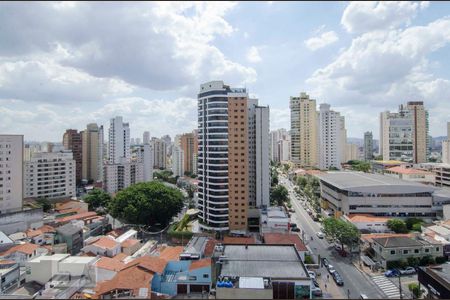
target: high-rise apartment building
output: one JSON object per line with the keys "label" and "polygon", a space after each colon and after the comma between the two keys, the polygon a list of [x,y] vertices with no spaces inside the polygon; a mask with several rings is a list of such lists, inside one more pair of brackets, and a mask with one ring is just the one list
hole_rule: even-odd
{"label": "high-rise apartment building", "polygon": [[365,161],[369,161],[373,159],[373,137],[372,132],[365,132],[364,135],[364,159]]}
{"label": "high-rise apartment building", "polygon": [[146,144],[150,144],[150,133],[149,131],[145,131],[143,134],[143,142],[144,146]]}
{"label": "high-rise apartment building", "polygon": [[302,92],[299,97],[291,97],[290,100],[291,124],[291,160],[295,165],[305,167],[316,167],[318,164],[318,115],[316,109],[316,100],[310,98],[306,93]]}
{"label": "high-rise apartment building", "polygon": [[450,122],[448,122],[447,125],[447,139],[443,141],[442,142],[442,162],[448,164],[450,164]]}
{"label": "high-rise apartment building", "polygon": [[[199,120],[198,137],[198,165],[199,185],[198,202],[202,228],[220,231],[227,230],[246,230],[248,226],[249,211],[253,206],[257,206],[259,200],[264,206],[264,197],[258,198],[257,187],[269,171],[268,115],[267,108],[258,107],[255,99],[249,100],[246,89],[240,88],[232,88],[221,81],[213,81],[201,85],[198,97]],[[262,177],[250,179],[251,173],[255,174],[260,173]],[[262,143],[266,143],[265,150],[261,148]],[[267,121],[264,125],[259,124]]]}
{"label": "high-rise apartment building", "polygon": [[[339,121],[340,130],[339,128],[340,134],[340,141],[339,146],[340,144],[342,148],[340,150],[340,162],[343,163],[348,161],[347,158],[348,158],[347,147],[346,148],[347,142],[347,131],[345,125],[345,118],[344,116],[340,116],[340,123]],[[354,147],[349,151],[353,151],[355,149]]]}
{"label": "high-rise apartment building", "polygon": [[130,129],[128,123],[123,123],[123,119],[121,116],[117,116],[110,120],[109,137],[109,162],[114,164],[124,162],[130,161]]}
{"label": "high-rise apartment building", "polygon": [[167,165],[167,145],[165,141],[164,140],[153,137],[151,140],[151,144],[153,151],[154,156],[153,159],[153,167],[155,168],[162,169],[166,169]]}
{"label": "high-rise apartment building", "polygon": [[75,197],[76,195],[76,162],[73,158],[73,153],[69,150],[63,150],[65,151],[52,153],[46,152],[38,153],[34,153],[30,161],[25,162],[24,170],[25,178],[25,198],[38,198],[61,199]]}
{"label": "high-rise apartment building", "polygon": [[290,160],[290,154],[291,138],[289,133],[286,129],[282,128],[283,129],[278,129],[270,132],[269,139],[270,146],[269,151],[270,157],[272,161],[277,162],[286,161]]}
{"label": "high-rise apartment building", "polygon": [[[82,133],[74,129],[67,129],[63,136],[63,146],[65,150],[71,150],[73,154],[73,158],[76,163],[76,182],[78,186],[81,183],[82,175],[82,167],[83,159],[82,154],[83,150],[82,143]],[[52,153],[53,151],[47,151]]]}
{"label": "high-rise apartment building", "polygon": [[85,130],[81,132],[82,138],[82,179],[87,181],[98,182],[102,182],[104,177],[103,159],[104,135],[104,131],[103,126],[99,126],[95,123],[90,123]]}
{"label": "high-rise apartment building", "polygon": [[146,182],[153,180],[153,151],[151,146],[148,142],[147,144],[141,145],[136,148],[137,154],[137,162],[143,164],[143,181]]}
{"label": "high-rise apartment building", "polygon": [[340,169],[341,165],[342,151],[345,151],[345,144],[342,146],[343,135],[342,131],[343,121],[339,112],[332,111],[329,104],[324,103],[320,105],[319,118],[319,141],[320,145],[319,150],[319,168],[322,169],[336,168]]}
{"label": "high-rise apartment building", "polygon": [[290,136],[287,136],[287,139],[285,139],[279,140],[277,146],[278,154],[280,162],[287,162],[291,160],[290,158],[291,150],[291,145]]}
{"label": "high-rise apartment building", "polygon": [[7,212],[14,211],[22,209],[22,203],[24,194],[23,191],[23,160],[24,154],[23,135],[0,135],[0,214]]}
{"label": "high-rise apartment building", "polygon": [[108,163],[104,165],[104,170],[105,176],[103,185],[104,189],[107,193],[113,194],[134,184],[144,181],[144,164],[141,162],[123,162],[115,164]]}
{"label": "high-rise apartment building", "polygon": [[197,146],[196,144],[195,137],[194,133],[186,133],[180,136],[180,143],[179,148],[183,151],[184,159],[183,157],[184,164],[183,168],[185,172],[194,173],[194,158],[197,151],[198,144]]}
{"label": "high-rise apartment building", "polygon": [[380,152],[385,160],[399,160],[417,163],[421,163],[426,162],[429,145],[428,133],[429,129],[428,120],[428,113],[425,109],[422,101],[408,102],[407,105],[400,105],[398,113],[392,113],[388,111],[380,113]]}
{"label": "high-rise apartment building", "polygon": [[176,176],[184,176],[184,172],[185,162],[184,163],[185,155],[184,150],[180,147],[176,145],[174,145],[172,153],[172,167],[173,175]]}
{"label": "high-rise apartment building", "polygon": [[351,160],[359,160],[359,149],[358,145],[350,143],[346,143],[345,148],[345,157],[343,162],[347,162]]}

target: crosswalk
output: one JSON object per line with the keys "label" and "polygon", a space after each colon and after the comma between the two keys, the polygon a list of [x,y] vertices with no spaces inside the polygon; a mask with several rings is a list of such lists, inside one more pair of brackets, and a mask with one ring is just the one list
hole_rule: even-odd
{"label": "crosswalk", "polygon": [[398,287],[390,280],[383,275],[379,275],[371,277],[374,282],[383,292],[389,299],[400,299],[400,292]]}

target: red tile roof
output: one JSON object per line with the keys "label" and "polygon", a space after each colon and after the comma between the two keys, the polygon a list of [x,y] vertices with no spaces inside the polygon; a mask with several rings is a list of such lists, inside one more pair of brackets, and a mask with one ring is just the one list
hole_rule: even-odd
{"label": "red tile roof", "polygon": [[225,244],[256,244],[256,241],[254,236],[248,237],[233,237],[225,236],[223,242]]}
{"label": "red tile roof", "polygon": [[115,259],[107,257],[103,257],[99,259],[95,264],[96,267],[100,268],[117,272],[124,268],[125,266],[125,264]]}
{"label": "red tile roof", "polygon": [[412,168],[406,168],[401,166],[397,166],[395,167],[389,168],[385,171],[390,171],[394,173],[405,174],[419,174],[428,175],[432,175],[433,173],[425,171]]}
{"label": "red tile roof", "polygon": [[264,233],[263,237],[265,244],[292,244],[296,246],[297,251],[308,251],[308,250],[305,245],[297,234],[281,233]]}
{"label": "red tile roof", "polygon": [[27,236],[27,237],[32,238],[41,235],[45,233],[50,233],[50,232],[54,233],[56,232],[55,228],[49,225],[45,225],[41,227],[36,229],[36,230],[29,229],[25,232]]}
{"label": "red tile roof", "polygon": [[33,244],[29,243],[25,243],[25,244],[16,245],[2,253],[0,253],[0,256],[6,256],[16,252],[20,252],[29,255],[33,254],[40,246]]}
{"label": "red tile roof", "polygon": [[215,246],[218,242],[217,240],[213,239],[209,239],[206,244],[205,247],[204,252],[204,256],[209,257],[211,257],[213,255]]}
{"label": "red tile roof", "polygon": [[118,244],[115,240],[109,237],[103,236],[101,237],[93,243],[91,244],[103,249],[111,249],[115,248]]}
{"label": "red tile roof", "polygon": [[73,220],[79,220],[84,219],[90,217],[97,216],[97,213],[95,212],[83,212],[85,213],[76,214],[74,215],[61,218],[55,220],[56,223],[64,223],[69,222]]}
{"label": "red tile roof", "polygon": [[124,253],[120,253],[115,256],[111,258],[114,259],[118,261],[122,261],[121,262],[127,257],[128,257],[128,255]]}
{"label": "red tile roof", "polygon": [[181,253],[183,253],[184,248],[181,246],[177,246],[173,247],[167,247],[163,249],[160,253],[159,257],[162,259],[169,261],[174,260],[179,260],[179,257]]}
{"label": "red tile roof", "polygon": [[368,214],[350,214],[346,217],[352,222],[386,222],[392,218],[387,217],[383,217],[375,216]]}
{"label": "red tile roof", "polygon": [[140,243],[140,240],[129,238],[131,239],[128,239],[122,242],[121,245],[123,248],[127,248],[132,247],[137,244]]}
{"label": "red tile roof", "polygon": [[207,267],[211,267],[211,259],[209,258],[204,258],[204,259],[193,261],[189,267],[189,271],[198,269]]}

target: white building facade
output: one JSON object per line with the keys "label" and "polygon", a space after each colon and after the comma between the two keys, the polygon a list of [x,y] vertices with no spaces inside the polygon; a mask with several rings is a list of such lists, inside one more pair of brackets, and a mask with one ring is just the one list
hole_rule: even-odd
{"label": "white building facade", "polygon": [[30,161],[25,162],[24,168],[25,180],[25,198],[41,198],[58,199],[76,197],[76,169],[75,162],[71,151],[60,151],[62,152],[52,153],[45,152],[39,153],[34,153]]}
{"label": "white building facade", "polygon": [[120,115],[110,120],[109,137],[109,163],[115,164],[124,162],[128,162],[130,159],[130,129],[128,123],[123,123],[123,119]]}
{"label": "white building facade", "polygon": [[339,112],[336,112],[330,109],[330,105],[324,103],[320,105],[319,118],[319,169],[328,169],[333,167],[339,169],[341,168],[342,153],[344,152],[345,147],[342,143],[344,134],[342,131],[344,127],[343,124],[345,124]]}
{"label": "white building facade", "polygon": [[172,167],[173,175],[176,176],[184,176],[184,152],[179,146],[175,145],[174,145],[172,153]]}
{"label": "white building facade", "polygon": [[23,135],[0,135],[0,214],[6,212],[18,210],[22,209],[23,193],[23,160],[24,156]]}

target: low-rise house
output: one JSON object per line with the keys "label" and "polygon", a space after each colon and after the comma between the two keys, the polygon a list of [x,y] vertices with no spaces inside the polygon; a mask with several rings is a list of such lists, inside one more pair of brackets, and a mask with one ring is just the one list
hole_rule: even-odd
{"label": "low-rise house", "polygon": [[15,232],[17,233],[10,234],[8,237],[15,243],[23,241],[23,242],[27,241],[28,238],[25,232]]}
{"label": "low-rise house", "polygon": [[32,229],[28,229],[25,233],[27,236],[34,244],[43,245],[45,244],[50,245],[54,244],[54,240],[55,238],[56,232],[55,228],[49,225],[44,225],[34,230]]}
{"label": "low-rise house", "polygon": [[60,214],[78,214],[88,212],[88,205],[86,202],[74,200],[67,200],[69,201],[55,203],[55,211]]}
{"label": "low-rise house", "polygon": [[67,246],[67,250],[70,254],[74,255],[78,254],[81,250],[83,246],[83,227],[72,223],[69,223],[64,225],[57,228],[56,231],[57,233],[55,239],[55,244],[61,243],[65,243]]}
{"label": "low-rise house", "polygon": [[119,260],[114,258],[102,257],[96,261],[93,265],[89,272],[90,272],[91,278],[95,279],[96,282],[99,282],[107,280],[111,280],[118,272],[124,268],[126,264]]}
{"label": "low-rise house", "polygon": [[[311,298],[311,291],[312,281],[294,245],[273,245],[257,244],[255,245],[225,245],[213,255],[218,258],[218,265],[221,265],[212,274],[218,274],[216,286],[216,297],[219,299],[294,299]],[[212,266],[216,267],[216,263]]]}
{"label": "low-rise house", "polygon": [[38,245],[33,244],[29,243],[22,243],[24,244],[19,244],[12,247],[4,252],[0,253],[0,258],[8,260],[12,260],[16,262],[21,266],[25,265],[25,262],[39,256],[44,255],[48,253],[48,249],[45,248]]}
{"label": "low-rise house", "polygon": [[263,240],[265,244],[270,245],[294,245],[302,260],[303,262],[305,259],[305,255],[309,253],[308,249],[302,241],[299,235],[298,234],[290,233],[283,234],[281,233],[267,233],[263,235]]}
{"label": "low-rise house", "polygon": [[19,265],[17,262],[10,260],[0,260],[0,294],[4,294],[8,293],[8,291],[18,286],[19,282],[20,274],[20,270]]}
{"label": "low-rise house", "polygon": [[55,219],[54,223],[55,223],[56,226],[59,226],[70,223],[70,222],[80,220],[84,221],[85,220],[93,217],[97,217],[98,216],[96,212],[88,211],[89,212],[85,212],[72,215],[59,218]]}
{"label": "low-rise house", "polygon": [[121,247],[122,253],[126,254],[127,255],[133,255],[136,251],[140,249],[142,245],[140,241],[141,240],[133,239],[127,239],[121,243]]}
{"label": "low-rise house", "polygon": [[434,173],[414,168],[410,166],[404,165],[392,167],[384,170],[384,175],[389,176],[396,177],[396,178],[408,181],[412,181],[421,183],[434,185],[435,183],[436,176]]}
{"label": "low-rise house", "polygon": [[211,265],[212,261],[210,257],[198,260],[192,260],[172,261],[168,262],[161,276],[155,274],[152,284],[152,290],[155,292],[170,296],[189,294],[198,294],[200,299],[200,295],[209,292],[211,288]]}
{"label": "low-rise house", "polygon": [[386,237],[382,238],[374,238],[372,248],[375,253],[375,260],[379,261],[384,268],[386,269],[388,262],[406,260],[410,257],[421,258],[426,256],[439,257],[443,257],[443,247],[441,243],[420,237]]}
{"label": "low-rise house", "polygon": [[95,255],[105,256],[109,257],[113,257],[120,253],[121,253],[121,244],[114,239],[108,236],[102,236],[90,238],[85,241],[85,245],[82,250],[85,254],[89,252]]}
{"label": "low-rise house", "polygon": [[205,250],[210,239],[209,237],[205,236],[200,236],[194,235],[189,241],[187,245],[184,248],[183,252],[180,256],[180,260],[200,259],[205,257]]}
{"label": "low-rise house", "polygon": [[381,217],[375,216],[368,214],[351,214],[347,215],[342,215],[342,219],[354,225],[362,232],[366,232],[383,233],[391,230],[387,227],[387,222],[391,219],[388,217]]}

